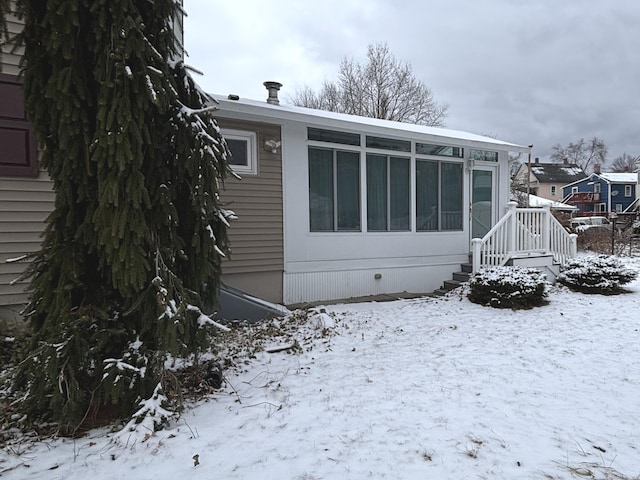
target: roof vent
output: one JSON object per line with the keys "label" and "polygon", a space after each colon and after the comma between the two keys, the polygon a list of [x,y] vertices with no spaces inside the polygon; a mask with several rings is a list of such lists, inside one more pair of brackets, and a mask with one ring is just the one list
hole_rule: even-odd
{"label": "roof vent", "polygon": [[267,103],[275,105],[279,105],[280,103],[278,97],[278,92],[282,86],[282,84],[278,82],[272,81],[267,81],[262,84],[266,87],[267,91],[268,89],[268,94]]}

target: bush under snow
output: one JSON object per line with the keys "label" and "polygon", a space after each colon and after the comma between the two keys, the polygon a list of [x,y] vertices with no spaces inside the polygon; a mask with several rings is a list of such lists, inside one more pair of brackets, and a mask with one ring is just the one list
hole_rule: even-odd
{"label": "bush under snow", "polygon": [[637,272],[624,266],[617,258],[605,255],[591,255],[573,259],[568,262],[563,270],[558,277],[557,280],[573,290],[585,293],[592,293],[609,294],[618,293],[622,290],[621,286],[633,281],[637,276]]}
{"label": "bush under snow", "polygon": [[472,302],[497,308],[525,309],[544,304],[548,285],[545,275],[534,269],[515,266],[494,266],[482,268],[470,278],[468,298]]}

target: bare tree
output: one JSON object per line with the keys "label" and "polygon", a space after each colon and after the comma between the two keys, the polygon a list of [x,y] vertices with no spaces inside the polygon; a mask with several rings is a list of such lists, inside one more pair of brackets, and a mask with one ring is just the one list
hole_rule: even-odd
{"label": "bare tree", "polygon": [[635,172],[640,166],[640,155],[634,156],[624,153],[622,155],[614,159],[612,165],[612,172]]}
{"label": "bare tree", "polygon": [[550,156],[551,160],[558,163],[562,162],[566,159],[569,163],[578,165],[586,172],[589,167],[593,168],[593,165],[598,164],[602,165],[606,163],[606,159],[608,152],[608,148],[603,140],[593,136],[592,140],[586,141],[582,137],[577,143],[569,143],[565,148],[558,143],[552,148],[552,152]]}
{"label": "bare tree", "polygon": [[444,126],[448,106],[437,104],[430,89],[421,81],[416,79],[409,64],[398,61],[390,52],[386,44],[368,45],[367,64],[358,63],[351,59],[342,59],[337,81],[325,81],[320,91],[314,92],[309,86],[297,92],[291,99],[294,105],[395,121],[432,126]]}

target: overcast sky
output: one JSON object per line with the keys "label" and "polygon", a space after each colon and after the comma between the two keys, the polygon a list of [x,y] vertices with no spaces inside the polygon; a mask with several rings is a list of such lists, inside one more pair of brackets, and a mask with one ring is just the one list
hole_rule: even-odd
{"label": "overcast sky", "polygon": [[185,0],[185,43],[189,56],[186,62],[205,73],[197,80],[207,91],[224,95],[231,93],[257,100],[267,99],[263,81],[274,80],[284,84],[279,96],[283,102],[306,84],[317,91],[325,79],[334,80],[344,56],[364,63],[368,44],[386,42],[396,59],[410,63],[416,77],[431,88],[436,101],[449,105],[446,127],[491,136],[522,145],[534,144],[533,155],[546,161],[553,145],[600,137],[609,145],[609,163],[624,152],[640,156],[640,0],[260,0]]}

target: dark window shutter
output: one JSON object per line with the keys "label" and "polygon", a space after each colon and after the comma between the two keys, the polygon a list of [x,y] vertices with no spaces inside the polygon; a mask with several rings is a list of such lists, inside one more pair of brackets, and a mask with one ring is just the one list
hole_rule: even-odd
{"label": "dark window shutter", "polygon": [[0,176],[23,177],[36,177],[38,172],[37,161],[37,150],[35,136],[31,125],[26,118],[22,86],[21,82],[16,76],[0,74]]}

